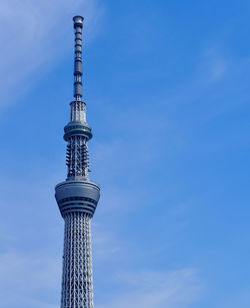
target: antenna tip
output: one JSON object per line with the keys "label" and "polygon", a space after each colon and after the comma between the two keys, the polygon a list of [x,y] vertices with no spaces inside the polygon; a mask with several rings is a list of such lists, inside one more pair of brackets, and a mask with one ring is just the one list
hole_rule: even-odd
{"label": "antenna tip", "polygon": [[84,18],[81,16],[74,16],[73,19],[74,23],[74,27],[78,26],[82,27],[83,25]]}

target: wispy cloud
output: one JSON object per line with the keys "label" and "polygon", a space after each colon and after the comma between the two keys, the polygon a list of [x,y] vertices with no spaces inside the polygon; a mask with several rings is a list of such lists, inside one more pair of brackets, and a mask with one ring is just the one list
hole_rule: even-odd
{"label": "wispy cloud", "polygon": [[225,76],[226,76],[228,68],[228,61],[225,56],[223,56],[218,47],[214,46],[210,46],[205,52],[204,57],[204,61],[201,66],[202,66],[203,73],[206,80],[213,83],[217,82],[222,81]]}
{"label": "wispy cloud", "polygon": [[[0,290],[1,304],[4,308],[17,306],[20,307],[35,307],[34,306],[41,308],[52,308],[56,306],[45,302],[47,297],[55,298],[55,293],[59,296],[60,276],[61,267],[60,260],[58,260],[41,253],[26,254],[18,252],[9,251],[0,254]],[[44,301],[39,301],[39,298],[43,292],[46,292],[46,296],[42,296]],[[15,296],[13,296],[13,290],[15,290]]]}
{"label": "wispy cloud", "polygon": [[93,249],[94,261],[98,263],[100,263],[104,261],[110,260],[120,254],[121,252],[120,242],[118,240],[112,232],[104,230],[104,226],[99,223],[94,221],[93,223],[92,230],[92,235],[93,239],[92,243],[93,245]]}
{"label": "wispy cloud", "polygon": [[[24,254],[13,252],[5,252],[0,255],[0,267],[1,277],[0,282],[1,288],[8,285],[15,285],[15,289],[19,288],[20,290],[25,291],[27,284],[30,284],[29,288],[36,289],[42,288],[44,287],[49,288],[54,287],[58,280],[58,273],[61,269],[61,260],[54,259],[51,257],[42,254],[41,252],[36,254]],[[13,281],[13,276],[15,278]]]}
{"label": "wispy cloud", "polygon": [[[30,0],[25,1],[11,0],[9,1],[1,1],[0,6],[0,35],[1,43],[0,56],[2,60],[1,67],[0,77],[2,81],[0,101],[2,106],[13,102],[15,98],[19,96],[30,87],[36,78],[36,72],[38,76],[52,62],[56,63],[67,51],[65,47],[65,37],[71,37],[68,32],[73,30],[69,21],[74,14],[82,14],[86,17],[88,24],[85,34],[89,38],[93,36],[96,32],[102,11],[96,0],[64,0],[58,1],[40,0],[36,1]],[[62,27],[62,25],[70,25],[67,27]]]}
{"label": "wispy cloud", "polygon": [[144,271],[121,275],[118,282],[123,284],[125,292],[114,295],[112,299],[103,304],[96,304],[96,308],[107,308],[105,307],[114,308],[136,307],[151,308],[164,308],[168,307],[175,308],[179,308],[190,307],[199,297],[202,291],[202,290],[196,271],[192,269],[182,269],[182,270],[166,272]]}
{"label": "wispy cloud", "polygon": [[[62,247],[57,248],[58,254],[49,249],[50,244],[48,238],[55,236],[53,247],[59,243],[56,239],[57,230],[50,231],[53,224],[49,223],[50,218],[42,219],[42,207],[51,204],[48,193],[44,193],[43,189],[49,190],[52,184],[47,186],[44,182],[41,190],[35,183],[30,191],[29,197],[27,194],[27,185],[31,187],[26,181],[13,181],[11,186],[6,176],[6,182],[2,184],[2,202],[8,209],[9,215],[5,211],[0,220],[0,229],[1,233],[0,238],[0,295],[2,307],[9,308],[17,307],[22,308],[30,308],[34,307],[45,308],[50,308],[59,307],[52,304],[59,302],[60,294],[61,275],[62,263],[61,261]],[[62,243],[63,237],[62,230],[60,230],[60,243]],[[41,224],[41,218],[43,221],[43,225],[40,229]],[[24,213],[29,212],[30,217]],[[18,211],[22,210],[22,216]],[[48,246],[45,250],[43,245]],[[37,198],[36,202],[32,201]]]}
{"label": "wispy cloud", "polygon": [[1,299],[1,302],[4,307],[7,308],[17,307],[22,308],[35,308],[33,307],[40,308],[57,308],[59,307],[58,304],[50,304],[46,302],[37,300],[29,297],[22,296],[18,296],[12,297],[14,296],[9,296],[6,298]]}
{"label": "wispy cloud", "polygon": [[213,307],[214,308],[234,308],[239,306],[239,302],[241,308],[247,308],[249,307],[250,299],[250,289],[248,284],[248,287],[234,290],[231,293],[219,300],[218,301]]}

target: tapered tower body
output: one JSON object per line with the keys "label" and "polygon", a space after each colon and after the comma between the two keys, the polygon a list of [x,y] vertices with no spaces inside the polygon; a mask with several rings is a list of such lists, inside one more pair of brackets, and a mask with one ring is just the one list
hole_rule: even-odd
{"label": "tapered tower body", "polygon": [[63,267],[62,282],[61,308],[93,308],[93,291],[92,268],[91,245],[91,220],[94,214],[100,195],[100,189],[98,185],[90,181],[88,175],[89,170],[88,151],[88,141],[92,138],[91,127],[87,124],[86,117],[86,104],[82,99],[82,36],[83,18],[80,16],[73,17],[75,33],[74,87],[74,99],[70,104],[71,111],[70,122],[64,127],[64,139],[67,143],[66,164],[68,168],[67,177],[65,181],[57,185],[55,189],[55,196],[62,216],[65,222],[64,237]]}

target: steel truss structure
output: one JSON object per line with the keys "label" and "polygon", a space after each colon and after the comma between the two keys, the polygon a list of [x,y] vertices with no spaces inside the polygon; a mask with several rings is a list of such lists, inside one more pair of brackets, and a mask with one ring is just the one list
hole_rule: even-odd
{"label": "steel truss structure", "polygon": [[86,307],[93,308],[93,292],[92,271],[91,248],[91,217],[89,214],[81,213],[70,213],[65,215],[64,255],[63,269],[62,290],[61,307]]}
{"label": "steel truss structure", "polygon": [[71,110],[70,121],[64,128],[64,138],[67,143],[66,158],[66,164],[68,168],[67,179],[63,182],[56,185],[55,192],[55,196],[62,216],[65,222],[64,237],[63,267],[62,282],[61,308],[93,308],[93,287],[92,268],[91,245],[91,220],[94,214],[100,195],[100,190],[99,185],[90,181],[88,175],[89,169],[88,142],[92,137],[91,127],[87,124],[86,117],[86,103],[82,101],[82,36],[83,18],[80,16],[73,17],[75,33],[74,90],[74,96],[75,100],[70,103]]}

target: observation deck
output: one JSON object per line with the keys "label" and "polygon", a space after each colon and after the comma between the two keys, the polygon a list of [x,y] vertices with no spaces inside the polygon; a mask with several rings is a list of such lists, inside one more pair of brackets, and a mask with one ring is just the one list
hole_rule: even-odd
{"label": "observation deck", "polygon": [[87,138],[87,140],[90,140],[92,137],[91,128],[85,121],[85,123],[78,121],[70,121],[64,128],[64,132],[65,132],[64,136],[64,140],[67,141],[69,141],[71,136],[81,136]]}
{"label": "observation deck", "polygon": [[55,195],[62,217],[63,217],[68,213],[73,213],[77,212],[89,214],[91,217],[93,216],[99,200],[100,196],[100,189],[99,185],[93,182],[87,180],[85,181],[65,181],[56,185],[55,189],[56,191]]}

